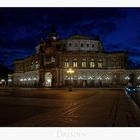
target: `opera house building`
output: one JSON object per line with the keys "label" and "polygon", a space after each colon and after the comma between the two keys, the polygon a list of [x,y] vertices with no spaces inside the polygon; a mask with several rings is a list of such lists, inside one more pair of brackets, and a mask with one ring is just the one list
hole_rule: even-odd
{"label": "opera house building", "polygon": [[[139,86],[140,82],[140,69],[128,69],[128,52],[105,52],[102,43],[98,37],[94,38],[89,37],[80,35],[74,35],[68,38],[62,40],[57,38],[57,34],[53,31],[49,33],[47,40],[42,39],[35,48],[37,52],[33,55],[21,60],[14,60],[14,73],[8,78],[11,78],[13,86],[28,87],[67,87],[71,81],[73,87],[93,88],[96,87],[121,87],[127,84],[131,80],[133,80],[133,83]],[[72,73],[68,72],[72,70]]]}

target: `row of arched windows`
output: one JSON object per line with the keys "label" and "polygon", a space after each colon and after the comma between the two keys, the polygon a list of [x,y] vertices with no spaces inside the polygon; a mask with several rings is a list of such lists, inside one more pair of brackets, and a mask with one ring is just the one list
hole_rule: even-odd
{"label": "row of arched windows", "polygon": [[35,70],[39,69],[39,62],[38,61],[35,61],[31,62],[31,63],[26,65],[25,67],[25,71],[31,70]]}
{"label": "row of arched windows", "polygon": [[[92,59],[88,62],[87,61],[86,59],[82,59],[81,63],[81,67],[84,68],[86,68],[88,65],[89,63],[89,67],[91,68],[95,68],[96,64],[95,66],[95,61],[96,60]],[[78,60],[77,59],[73,59],[72,63],[72,67],[77,68],[78,66]],[[64,62],[64,66],[65,68],[69,68],[70,66],[70,62],[67,58]],[[97,67],[100,68],[104,67],[103,66],[103,62],[100,58],[97,63]]]}
{"label": "row of arched windows", "polygon": [[[84,44],[82,43],[79,45],[82,47],[84,47]],[[69,47],[73,46],[72,45],[72,43],[69,43]],[[94,44],[90,45],[92,46],[92,48],[96,45]],[[91,46],[89,45],[91,44],[86,44],[87,47]],[[77,43],[76,42],[75,47],[77,47]],[[65,47],[65,44],[64,45]]]}

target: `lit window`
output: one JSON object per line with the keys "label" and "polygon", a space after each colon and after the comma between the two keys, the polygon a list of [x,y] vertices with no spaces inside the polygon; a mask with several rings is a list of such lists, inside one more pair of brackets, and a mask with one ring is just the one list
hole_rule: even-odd
{"label": "lit window", "polygon": [[103,67],[103,63],[102,60],[99,60],[98,63],[98,68],[102,68]]}
{"label": "lit window", "polygon": [[94,68],[95,66],[95,64],[94,59],[91,59],[90,64],[90,68]]}
{"label": "lit window", "polygon": [[82,67],[85,68],[87,63],[86,64],[86,59],[82,59]]}
{"label": "lit window", "polygon": [[65,69],[66,68],[69,67],[69,61],[65,61],[64,64]]}
{"label": "lit window", "polygon": [[73,67],[78,67],[78,64],[77,59],[74,59],[73,62]]}
{"label": "lit window", "polygon": [[51,59],[51,63],[55,63],[55,59],[52,55]]}
{"label": "lit window", "polygon": [[35,65],[36,71],[39,67],[39,65],[38,61],[36,61]]}

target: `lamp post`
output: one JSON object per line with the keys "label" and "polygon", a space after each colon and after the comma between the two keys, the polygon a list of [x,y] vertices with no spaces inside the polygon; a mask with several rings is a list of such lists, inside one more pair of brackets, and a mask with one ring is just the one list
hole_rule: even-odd
{"label": "lamp post", "polygon": [[67,70],[67,74],[71,75],[70,76],[70,82],[69,87],[69,91],[72,91],[72,87],[71,80],[71,76],[74,72],[75,71],[70,68],[71,69]]}

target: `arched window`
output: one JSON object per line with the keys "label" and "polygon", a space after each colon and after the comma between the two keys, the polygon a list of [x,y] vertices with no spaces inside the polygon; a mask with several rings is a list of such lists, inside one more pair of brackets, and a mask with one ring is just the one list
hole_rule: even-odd
{"label": "arched window", "polygon": [[69,43],[69,47],[71,47],[71,45],[73,44]]}
{"label": "arched window", "polygon": [[67,58],[64,62],[64,67],[67,68],[70,66],[69,60]]}
{"label": "arched window", "polygon": [[53,79],[52,78],[52,73],[48,72],[46,73],[45,74],[45,86],[47,87],[51,87],[52,85],[53,80],[52,82]]}
{"label": "arched window", "polygon": [[98,60],[98,68],[102,68],[103,66],[103,62],[100,58],[100,60]]}
{"label": "arched window", "polygon": [[35,63],[35,68],[36,70],[39,69],[39,64],[37,60]]}
{"label": "arched window", "polygon": [[51,59],[51,63],[55,63],[55,57],[52,56]]}
{"label": "arched window", "polygon": [[31,70],[35,69],[34,68],[34,62],[32,62],[31,65]]}
{"label": "arched window", "polygon": [[94,59],[91,59],[90,62],[90,68],[94,68],[95,67],[95,63]]}
{"label": "arched window", "polygon": [[85,44],[81,43],[81,47],[85,46],[83,45]]}
{"label": "arched window", "polygon": [[84,69],[87,65],[86,59],[82,59],[82,66]]}
{"label": "arched window", "polygon": [[77,59],[73,59],[73,67],[78,67],[78,63]]}

